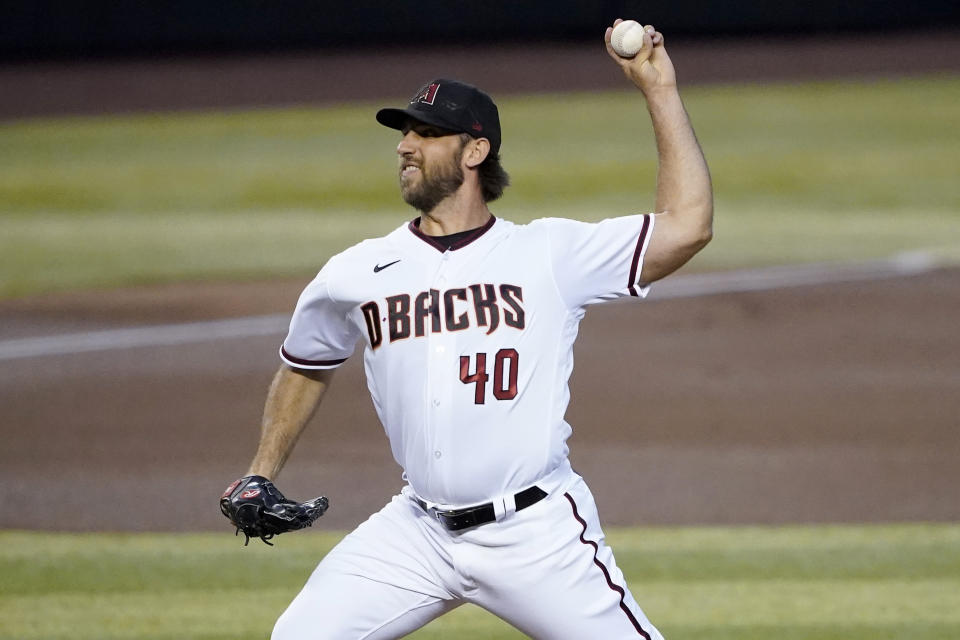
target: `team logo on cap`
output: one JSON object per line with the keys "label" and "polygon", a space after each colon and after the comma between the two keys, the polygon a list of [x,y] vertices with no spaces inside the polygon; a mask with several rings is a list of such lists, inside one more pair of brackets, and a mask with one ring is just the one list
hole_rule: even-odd
{"label": "team logo on cap", "polygon": [[422,88],[414,98],[410,102],[411,104],[416,103],[423,103],[433,105],[439,85],[438,83],[430,83]]}

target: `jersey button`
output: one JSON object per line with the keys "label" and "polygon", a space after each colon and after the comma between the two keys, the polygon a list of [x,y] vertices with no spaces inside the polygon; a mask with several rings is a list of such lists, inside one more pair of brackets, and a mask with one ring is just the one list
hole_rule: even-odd
{"label": "jersey button", "polygon": [[445,353],[445,346],[443,345],[438,345],[435,349],[436,353],[441,354]]}
{"label": "jersey button", "polygon": [[433,400],[433,404],[436,408],[437,407],[440,405],[440,399],[438,398],[434,398]]}
{"label": "jersey button", "polygon": [[441,458],[442,454],[441,451],[437,450],[434,453],[434,457],[438,459]]}

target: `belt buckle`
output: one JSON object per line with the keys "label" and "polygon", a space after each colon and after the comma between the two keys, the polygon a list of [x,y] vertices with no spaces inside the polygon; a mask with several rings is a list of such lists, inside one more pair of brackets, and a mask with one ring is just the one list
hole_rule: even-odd
{"label": "belt buckle", "polygon": [[439,514],[441,523],[449,530],[454,531],[458,531],[471,528],[492,522],[495,520],[492,504],[488,503],[487,504],[461,509],[442,512]]}
{"label": "belt buckle", "polygon": [[431,515],[446,528],[447,528],[444,518],[451,518],[456,516],[461,511],[455,510],[441,510],[434,507],[430,507],[426,502],[419,498],[416,499],[419,505],[427,514]]}
{"label": "belt buckle", "polygon": [[454,520],[464,513],[467,510],[444,510],[434,509],[434,514],[437,521],[447,530],[457,530],[450,525]]}

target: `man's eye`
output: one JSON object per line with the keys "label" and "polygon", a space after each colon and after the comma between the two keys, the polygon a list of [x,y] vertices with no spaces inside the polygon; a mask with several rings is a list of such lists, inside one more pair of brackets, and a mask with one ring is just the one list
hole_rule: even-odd
{"label": "man's eye", "polygon": [[440,137],[447,135],[445,131],[432,127],[413,127],[405,127],[400,131],[404,135],[412,131],[418,135],[418,136],[427,138]]}

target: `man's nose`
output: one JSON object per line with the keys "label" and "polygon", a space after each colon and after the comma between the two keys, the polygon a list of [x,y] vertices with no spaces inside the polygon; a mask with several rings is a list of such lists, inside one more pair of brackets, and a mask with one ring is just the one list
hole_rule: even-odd
{"label": "man's nose", "polygon": [[401,156],[414,153],[416,149],[416,145],[418,137],[414,131],[408,131],[402,138],[397,147],[397,153]]}

